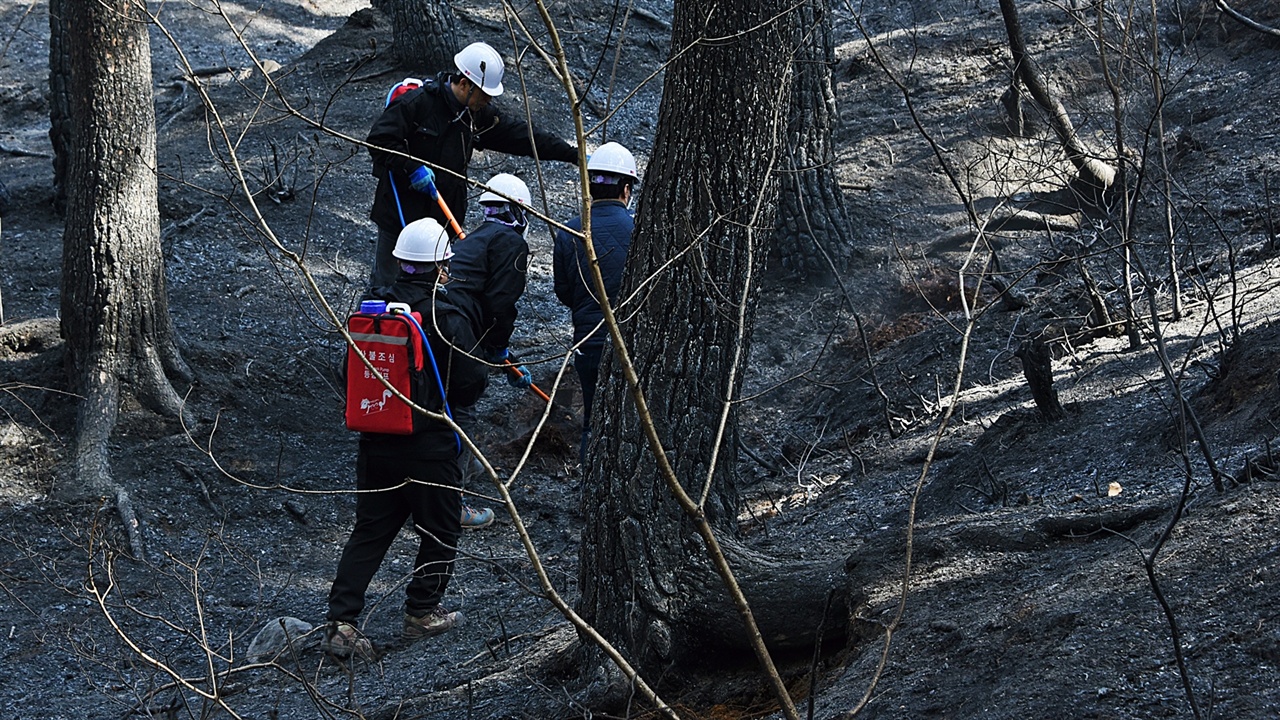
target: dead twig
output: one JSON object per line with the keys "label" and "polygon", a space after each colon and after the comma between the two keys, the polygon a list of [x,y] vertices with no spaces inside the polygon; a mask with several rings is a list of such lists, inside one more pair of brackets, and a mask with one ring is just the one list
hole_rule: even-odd
{"label": "dead twig", "polygon": [[36,151],[32,151],[17,147],[0,143],[0,152],[17,157],[30,157],[47,158],[51,157],[49,154]]}
{"label": "dead twig", "polygon": [[764,457],[755,451],[740,438],[738,441],[739,448],[742,452],[771,474],[776,475],[780,473],[778,465]]}
{"label": "dead twig", "polygon": [[1227,0],[1215,0],[1215,4],[1220,11],[1240,23],[1256,31],[1276,37],[1280,37],[1280,29],[1270,27],[1257,22],[1239,12],[1229,5]]}
{"label": "dead twig", "polygon": [[0,58],[7,56],[9,48],[14,39],[19,33],[25,20],[33,11],[37,4],[37,0],[31,0],[19,21],[15,25],[13,31],[6,40],[4,46],[0,51]]}
{"label": "dead twig", "polygon": [[633,4],[630,7],[630,13],[647,21],[665,30],[669,31],[672,28],[670,22],[662,18],[651,12]]}
{"label": "dead twig", "polygon": [[161,233],[162,239],[166,239],[173,235],[176,231],[188,229],[197,224],[200,219],[206,216],[213,215],[214,211],[208,206],[202,206],[199,210],[181,221],[173,222],[169,223],[163,228]]}
{"label": "dead twig", "polygon": [[197,471],[181,461],[175,461],[175,464],[184,475],[196,483],[200,491],[202,499],[208,507],[216,509],[217,505],[213,500],[206,484],[197,472]]}

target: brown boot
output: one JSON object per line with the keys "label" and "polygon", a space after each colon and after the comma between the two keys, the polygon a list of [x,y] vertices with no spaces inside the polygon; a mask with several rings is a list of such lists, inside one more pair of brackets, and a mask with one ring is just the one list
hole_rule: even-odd
{"label": "brown boot", "polygon": [[346,659],[354,655],[364,659],[374,659],[377,655],[370,640],[364,637],[354,625],[344,622],[329,622],[325,630],[325,637],[321,644],[321,649],[328,654],[340,659]]}
{"label": "brown boot", "polygon": [[465,623],[465,615],[460,611],[447,611],[442,606],[438,605],[420,618],[409,614],[405,614],[403,635],[405,639],[412,641],[442,634]]}

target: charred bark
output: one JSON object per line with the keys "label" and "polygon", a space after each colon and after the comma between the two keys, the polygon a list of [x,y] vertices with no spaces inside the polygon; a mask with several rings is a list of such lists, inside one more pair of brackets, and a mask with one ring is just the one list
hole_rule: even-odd
{"label": "charred bark", "polygon": [[374,0],[372,6],[382,12],[390,20],[393,31],[392,55],[400,66],[417,72],[430,74],[442,70],[454,70],[453,57],[459,49],[457,21],[449,4],[444,0]]}
{"label": "charred bark", "polygon": [[68,48],[64,42],[63,25],[63,7],[74,0],[50,0],[49,5],[50,34],[49,39],[49,101],[50,123],[49,135],[53,151],[53,204],[55,211],[60,214],[65,213],[67,168],[70,154],[70,112],[67,83],[70,72],[68,66]]}
{"label": "charred bark", "polygon": [[62,3],[62,35],[79,39],[66,47],[69,75],[66,80],[70,112],[70,150],[67,179],[67,206],[63,245],[61,332],[66,341],[66,359],[71,388],[82,398],[77,413],[74,485],[61,491],[68,496],[117,496],[110,474],[108,442],[119,412],[121,392],[130,392],[146,409],[177,417],[183,407],[166,374],[189,380],[190,374],[177,348],[167,306],[160,237],[157,199],[155,122],[146,19],[132,0],[106,0]]}
{"label": "charred bark", "polygon": [[797,7],[799,37],[786,139],[782,147],[777,222],[774,239],[782,268],[805,280],[823,281],[844,270],[854,250],[855,239],[842,193],[832,165],[834,160],[833,131],[838,120],[831,69],[835,61],[829,16],[829,0],[808,0]]}
{"label": "charred bark", "polygon": [[1057,392],[1053,385],[1052,362],[1052,355],[1048,346],[1041,339],[1023,340],[1015,354],[1022,362],[1023,370],[1034,400],[1041,415],[1046,421],[1055,421],[1065,417],[1065,411],[1059,400]]}
{"label": "charred bark", "polygon": [[[686,48],[667,69],[656,139],[620,298],[639,297],[639,307],[624,307],[622,332],[661,445],[686,493],[700,501],[701,514],[690,518],[671,495],[648,444],[638,409],[612,358],[607,357],[597,393],[594,433],[583,486],[585,524],[580,559],[581,614],[626,655],[648,681],[670,683],[684,671],[730,660],[704,651],[708,647],[747,647],[742,610],[731,603],[698,530],[704,522],[717,530],[730,566],[747,584],[747,598],[766,616],[757,619],[768,639],[791,645],[813,643],[817,615],[796,608],[821,607],[832,584],[827,569],[775,563],[722,539],[734,531],[737,506],[737,427],[732,404],[721,432],[726,404],[739,396],[744,361],[748,356],[757,292],[774,224],[775,173],[791,95],[786,83],[787,41],[795,35],[776,18],[788,18],[786,3],[778,0],[719,0],[709,3],[677,2],[671,47]],[[735,97],[735,102],[709,103],[706,98]],[[798,599],[807,591],[814,602]]]}

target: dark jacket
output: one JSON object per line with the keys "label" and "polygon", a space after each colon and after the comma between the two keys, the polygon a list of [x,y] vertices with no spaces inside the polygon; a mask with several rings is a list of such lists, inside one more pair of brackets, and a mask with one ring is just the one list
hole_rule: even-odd
{"label": "dark jacket", "polygon": [[[577,163],[577,151],[563,140],[528,126],[525,122],[501,116],[492,104],[478,113],[471,113],[454,98],[448,83],[455,76],[442,72],[421,87],[404,94],[392,102],[375,121],[367,138],[369,145],[408,154],[412,159],[371,148],[373,173],[379,180],[370,217],[383,230],[396,233],[407,223],[429,216],[447,225],[437,202],[427,194],[415,191],[410,187],[409,174],[425,163],[448,169],[465,177],[469,161],[475,148],[531,157],[536,154],[539,159]],[[455,218],[462,222],[466,215],[467,185],[464,180],[436,169],[436,186]]]}
{"label": "dark jacket", "polygon": [[[420,314],[431,352],[426,354],[426,364],[434,360],[450,407],[464,407],[474,404],[482,394],[487,382],[488,368],[475,357],[475,340],[470,321],[441,289],[434,288],[434,282],[402,275],[394,285],[372,289],[370,297],[391,302],[404,302]],[[361,433],[361,451],[375,455],[413,456],[423,459],[451,458],[457,456],[461,447],[458,439],[445,422],[435,420],[424,430],[411,435],[391,435],[376,433]],[[426,408],[437,411],[442,407],[437,384],[427,383],[432,391]]]}
{"label": "dark jacket", "polygon": [[[590,277],[585,249],[581,240],[560,229],[555,236],[553,264],[555,293],[560,302],[571,310],[575,343],[587,337],[604,317],[595,294],[593,282]],[[617,303],[623,273],[634,227],[634,220],[621,200],[596,200],[591,203],[591,220],[592,238],[606,290],[611,302]],[[590,337],[588,344],[602,344],[608,334],[603,328]],[[565,225],[577,231],[581,231],[581,218],[574,218]]]}
{"label": "dark jacket", "polygon": [[529,247],[523,235],[510,226],[491,221],[483,223],[463,240],[452,243],[453,255],[449,261],[449,294],[471,316],[480,348],[488,354],[507,348],[518,316],[516,304],[526,288]]}

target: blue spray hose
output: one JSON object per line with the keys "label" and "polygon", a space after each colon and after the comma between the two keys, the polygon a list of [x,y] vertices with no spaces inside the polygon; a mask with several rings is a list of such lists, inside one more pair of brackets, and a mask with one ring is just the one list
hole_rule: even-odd
{"label": "blue spray hose", "polygon": [[406,223],[397,187],[394,181],[394,176],[392,171],[388,170],[388,177],[396,206],[399,216],[402,228],[406,226]]}
{"label": "blue spray hose", "polygon": [[[391,314],[401,314],[410,321],[420,334],[429,359],[437,382],[437,386],[441,395],[444,412],[449,418],[454,419],[448,404],[446,393],[430,343],[421,325],[411,312],[407,313],[397,309]],[[455,431],[455,439],[459,455],[462,451],[460,437]]]}
{"label": "blue spray hose", "polygon": [[[400,83],[398,83],[389,90],[384,104],[384,108],[390,106],[391,102],[397,97],[397,90],[409,83],[417,83],[413,87],[420,87],[423,83],[415,78],[406,78]],[[391,170],[388,170],[388,177],[400,219],[402,228],[406,226],[406,223],[400,201],[398,190],[394,181],[394,176]]]}

